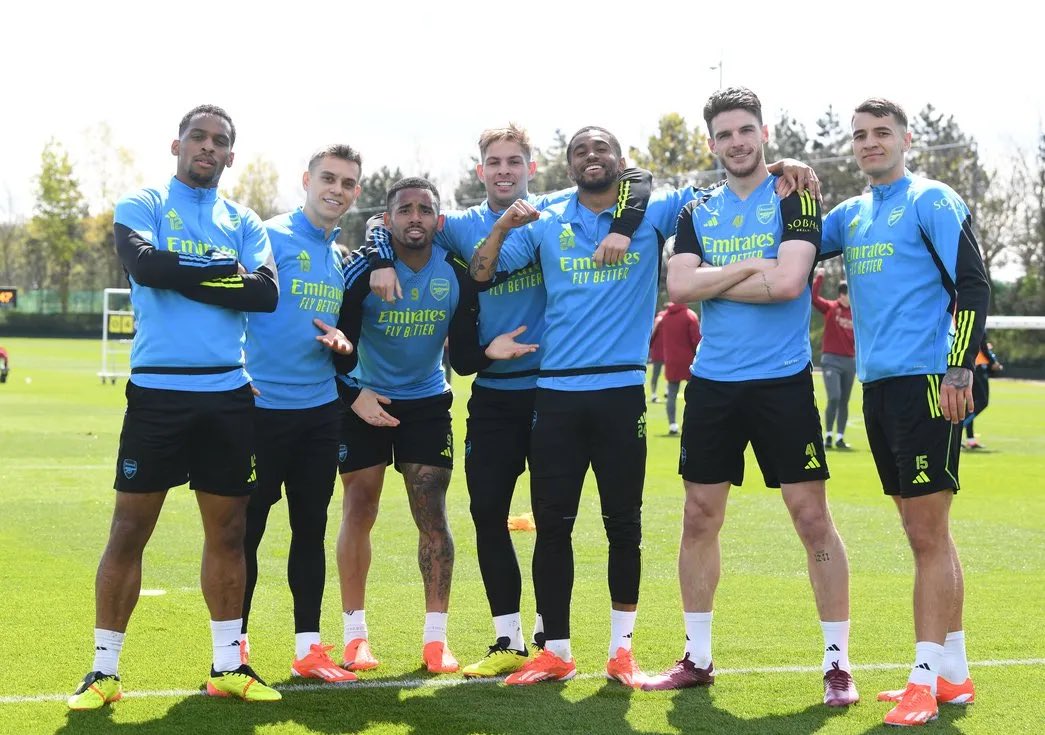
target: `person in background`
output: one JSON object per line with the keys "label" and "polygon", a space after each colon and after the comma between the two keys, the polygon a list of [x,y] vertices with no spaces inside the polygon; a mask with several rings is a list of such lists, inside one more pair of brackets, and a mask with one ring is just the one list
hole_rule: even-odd
{"label": "person in background", "polygon": [[648,360],[652,367],[650,378],[650,402],[655,403],[659,402],[657,391],[658,382],[664,365],[664,350],[662,333],[659,328],[661,320],[666,312],[666,309],[656,313],[653,330],[650,342],[649,356]]}
{"label": "person in background", "polygon": [[993,346],[988,340],[985,332],[975,359],[975,366],[973,374],[973,389],[974,411],[966,418],[964,423],[966,436],[963,447],[969,450],[983,449],[983,445],[976,439],[973,428],[974,419],[985,411],[989,401],[989,378],[991,373],[1000,372],[1005,368],[998,360],[993,350]]}
{"label": "person in background", "polygon": [[701,334],[698,316],[686,304],[668,302],[665,309],[659,316],[655,331],[660,337],[663,353],[665,378],[667,382],[666,411],[669,424],[669,434],[678,435],[680,430],[676,418],[676,405],[681,382],[690,378],[689,368],[693,361],[697,347],[701,339]]}
{"label": "person in background", "polygon": [[[848,418],[848,402],[855,380],[856,373],[854,331],[847,284],[844,280],[838,285],[838,299],[826,300],[820,295],[826,269],[821,267],[816,270],[811,293],[813,306],[824,315],[825,326],[822,341],[821,369],[828,399],[825,415],[825,448],[849,449],[850,445],[846,443],[843,437]],[[837,430],[832,434],[833,425]]]}

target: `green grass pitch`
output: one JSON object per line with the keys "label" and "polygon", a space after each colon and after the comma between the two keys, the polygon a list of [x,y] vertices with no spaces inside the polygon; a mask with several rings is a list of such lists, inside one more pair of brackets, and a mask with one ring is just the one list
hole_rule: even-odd
{"label": "green grass pitch", "polygon": [[[210,664],[208,616],[198,587],[201,528],[194,500],[186,488],[172,490],[146,555],[143,587],[165,593],[141,598],[131,623],[120,667],[128,697],[98,712],[68,713],[63,700],[92,663],[93,577],[110,521],[115,454],[124,403],[122,387],[99,382],[100,345],[95,341],[9,339],[13,370],[0,392],[0,733],[67,733],[272,735],[278,733],[368,733],[430,735],[558,733],[862,733],[879,731],[887,705],[875,702],[876,691],[902,685],[914,650],[911,611],[912,561],[894,509],[879,490],[860,423],[859,390],[852,400],[848,438],[855,451],[829,453],[831,510],[848,547],[852,572],[852,658],[863,702],[845,712],[821,706],[820,635],[801,548],[777,493],[764,488],[750,456],[746,486],[732,491],[723,537],[723,576],[716,600],[714,647],[719,679],[710,690],[655,693],[632,692],[603,678],[609,623],[605,541],[590,475],[575,535],[577,569],[573,613],[573,648],[581,675],[567,684],[508,689],[497,683],[464,683],[458,676],[429,676],[419,669],[423,602],[415,558],[416,538],[399,477],[390,472],[375,536],[367,616],[381,668],[349,687],[300,686],[288,676],[293,650],[291,603],[285,580],[288,533],[284,504],[275,509],[261,551],[261,573],[252,620],[252,662],[260,674],[287,691],[281,704],[255,705],[196,696]],[[995,380],[990,408],[976,426],[990,452],[962,455],[962,489],[953,508],[953,530],[967,573],[965,628],[979,702],[970,708],[946,707],[926,732],[1045,733],[1042,681],[1045,674],[1045,384]],[[678,439],[668,436],[663,404],[651,404],[644,520],[644,569],[635,647],[639,662],[652,673],[680,656],[683,636],[675,564],[681,519],[681,483],[676,474]],[[450,646],[464,664],[478,659],[494,637],[479,576],[461,461],[468,380],[456,378],[454,416],[459,465],[449,495],[458,556],[450,616]],[[332,544],[339,520],[340,488],[332,504],[323,639],[340,646],[341,622]],[[529,571],[533,534],[514,534],[524,573],[524,626],[528,634],[534,616]],[[515,512],[528,510],[525,480],[516,495]]]}

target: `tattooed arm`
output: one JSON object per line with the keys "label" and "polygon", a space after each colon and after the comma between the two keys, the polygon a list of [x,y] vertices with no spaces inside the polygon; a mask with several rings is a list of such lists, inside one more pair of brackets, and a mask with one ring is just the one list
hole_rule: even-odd
{"label": "tattooed arm", "polygon": [[539,219],[539,212],[525,200],[519,199],[514,202],[501,216],[493,226],[489,235],[474,252],[469,267],[469,273],[476,282],[483,283],[492,280],[496,271],[503,243],[510,231]]}

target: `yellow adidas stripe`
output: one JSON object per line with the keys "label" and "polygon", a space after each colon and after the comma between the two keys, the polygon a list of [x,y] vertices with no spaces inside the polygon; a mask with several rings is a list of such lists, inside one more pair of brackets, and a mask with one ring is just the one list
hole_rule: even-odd
{"label": "yellow adidas stripe", "polygon": [[614,218],[619,218],[624,212],[627,200],[630,194],[631,182],[626,180],[620,183],[616,213],[615,211]]}
{"label": "yellow adidas stripe", "polygon": [[201,282],[200,285],[205,287],[220,288],[228,288],[235,289],[244,287],[244,283],[242,279],[238,277],[228,277]]}
{"label": "yellow adidas stripe", "polygon": [[927,375],[928,385],[927,396],[929,408],[929,413],[930,417],[935,418],[942,415],[939,405],[939,377],[935,375]]}
{"label": "yellow adidas stripe", "polygon": [[970,343],[973,325],[975,321],[975,312],[970,310],[959,311],[956,316],[956,331],[953,345],[949,357],[948,363],[953,366],[958,366],[962,364],[962,357],[967,350]]}

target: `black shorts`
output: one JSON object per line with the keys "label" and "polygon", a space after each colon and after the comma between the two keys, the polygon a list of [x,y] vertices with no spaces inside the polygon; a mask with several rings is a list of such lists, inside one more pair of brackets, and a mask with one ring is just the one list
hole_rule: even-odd
{"label": "black shorts", "polygon": [[863,415],[869,444],[885,494],[906,498],[926,495],[943,490],[959,490],[958,467],[960,448],[961,426],[952,424],[944,418],[939,407],[939,390],[941,375],[921,375],[890,378],[864,384]]}
{"label": "black shorts", "polygon": [[255,428],[257,447],[258,488],[252,498],[251,503],[275,504],[280,500],[284,485],[288,496],[296,494],[329,499],[332,495],[337,472],[341,419],[341,402],[337,400],[327,404],[307,409],[255,409]]}
{"label": "black shorts", "polygon": [[497,390],[473,384],[471,397],[468,403],[467,433],[465,443],[465,465],[469,478],[483,484],[483,478],[509,476],[516,478],[524,472],[530,451],[530,438],[536,393],[536,389],[515,390]]}
{"label": "black shorts", "polygon": [[743,484],[745,449],[750,441],[767,487],[772,487],[814,480],[824,480],[829,477],[820,420],[814,394],[811,368],[807,367],[799,373],[782,378],[728,382],[692,377],[686,389],[679,471],[685,481],[704,484],[730,483],[738,486]]}
{"label": "black shorts", "polygon": [[564,498],[579,498],[587,470],[590,465],[595,473],[605,514],[607,507],[640,507],[645,475],[647,444],[645,388],[641,385],[583,391],[565,391],[537,388],[531,443],[532,500],[535,506],[541,502],[561,503]]}
{"label": "black shorts", "polygon": [[145,388],[128,381],[126,389],[127,407],[121,432],[114,489],[124,492],[158,492],[189,482],[191,489],[226,496],[242,496],[250,494],[257,486],[255,466],[254,399],[249,384],[230,391],[208,392],[181,391]]}
{"label": "black shorts", "polygon": [[339,454],[339,470],[342,474],[381,464],[395,464],[396,469],[401,471],[401,464],[408,463],[453,469],[453,444],[450,412],[453,396],[449,391],[438,396],[407,400],[393,400],[382,408],[401,422],[397,427],[376,427],[369,424],[355,414],[350,407],[344,406]]}

